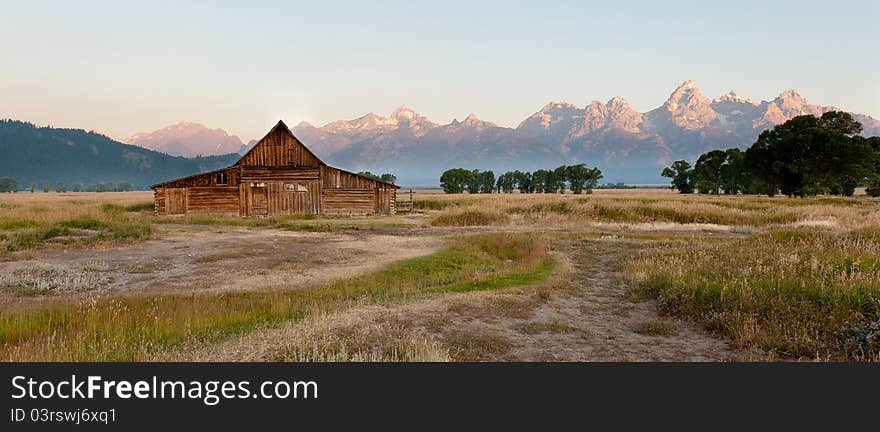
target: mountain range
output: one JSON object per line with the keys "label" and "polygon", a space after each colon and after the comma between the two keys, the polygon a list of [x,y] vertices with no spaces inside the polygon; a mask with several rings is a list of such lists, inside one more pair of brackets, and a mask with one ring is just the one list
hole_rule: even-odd
{"label": "mountain range", "polygon": [[[662,167],[677,159],[693,159],[707,150],[734,147],[745,148],[755,141],[760,132],[800,114],[820,115],[837,107],[812,104],[795,90],[786,90],[772,100],[755,102],[732,91],[713,99],[704,96],[694,81],[689,80],[678,86],[661,106],[643,113],[632,108],[625,98],[614,97],[604,103],[595,100],[582,107],[566,102],[551,102],[521,122],[516,128],[502,127],[471,115],[461,121],[439,124],[402,105],[386,117],[370,113],[352,120],[337,120],[318,127],[303,121],[293,128],[294,133],[319,156],[329,163],[349,169],[395,173],[403,184],[424,185],[436,184],[440,172],[452,166],[496,170],[551,168],[562,164],[585,163],[598,166],[604,171],[606,180],[651,183],[662,181],[659,175]],[[218,154],[234,151],[244,152],[255,140],[244,146],[240,139],[221,130],[190,123],[182,123],[151,133],[136,135],[125,142],[177,155]],[[865,136],[880,135],[880,121],[865,115],[854,113],[855,118],[863,124]]]}
{"label": "mountain range", "polygon": [[193,157],[208,155],[221,155],[242,152],[245,145],[238,136],[230,135],[222,129],[211,129],[201,124],[190,122],[182,122],[151,132],[139,133],[127,138],[123,142],[175,156]]}
{"label": "mountain range", "polygon": [[54,186],[58,182],[64,182],[68,187],[77,183],[87,186],[105,182],[129,182],[138,188],[145,188],[158,182],[232,165],[240,156],[236,153],[226,155],[189,158],[174,156],[132,145],[122,144],[104,135],[79,129],[39,127],[27,122],[12,120],[0,120],[0,151],[4,156],[0,161],[0,177],[9,176],[16,180],[23,188],[34,182],[39,188],[45,181]]}

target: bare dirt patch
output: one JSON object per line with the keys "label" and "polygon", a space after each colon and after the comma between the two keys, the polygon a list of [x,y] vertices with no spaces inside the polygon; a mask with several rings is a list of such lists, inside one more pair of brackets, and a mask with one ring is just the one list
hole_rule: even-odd
{"label": "bare dirt patch", "polygon": [[[443,244],[437,237],[363,233],[318,233],[296,232],[262,228],[257,229],[195,226],[176,226],[159,239],[124,247],[54,251],[44,251],[33,259],[0,263],[0,274],[7,285],[16,289],[0,289],[0,294],[7,296],[23,292],[30,294],[77,294],[100,295],[113,293],[142,291],[151,292],[204,290],[251,290],[278,287],[304,286],[357,275],[377,269],[389,262],[430,254]],[[76,289],[21,289],[14,283],[17,276],[28,276],[28,281],[22,281],[24,287],[60,285],[59,275],[73,275]],[[103,264],[97,277],[75,278],[85,268],[92,274],[95,261]],[[43,274],[53,279],[47,282],[35,281],[33,276]],[[49,268],[54,271],[36,271]]]}

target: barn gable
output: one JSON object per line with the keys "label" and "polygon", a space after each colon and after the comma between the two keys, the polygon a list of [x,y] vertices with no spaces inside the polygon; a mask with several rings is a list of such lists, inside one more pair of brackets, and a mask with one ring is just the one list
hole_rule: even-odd
{"label": "barn gable", "polygon": [[279,121],[257,144],[242,156],[235,166],[288,167],[307,167],[316,168],[325,164],[296,138],[283,121]]}
{"label": "barn gable", "polygon": [[262,216],[296,214],[368,214],[377,213],[392,214],[396,212],[396,185],[326,165],[293,135],[283,122],[279,121],[259,142],[230,167],[153,185],[156,214],[173,215],[196,213],[222,213],[246,216]]}

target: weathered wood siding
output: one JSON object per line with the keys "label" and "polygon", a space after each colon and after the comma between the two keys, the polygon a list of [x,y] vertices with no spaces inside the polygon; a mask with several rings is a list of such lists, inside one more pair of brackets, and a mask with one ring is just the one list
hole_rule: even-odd
{"label": "weathered wood siding", "polygon": [[233,186],[239,183],[239,167],[231,167],[222,170],[218,170],[200,174],[188,177],[167,182],[160,185],[163,187],[169,188],[198,187],[223,186],[217,183],[217,174],[222,173],[226,173],[226,185]]}
{"label": "weathered wood siding", "polygon": [[255,216],[268,215],[321,214],[321,193],[319,180],[308,181],[290,182],[282,181],[248,182],[242,183],[238,189],[240,197],[238,201],[240,215]]}
{"label": "weathered wood siding", "polygon": [[322,164],[315,156],[310,153],[302,143],[286,130],[283,124],[275,127],[272,131],[243,156],[237,165],[245,166],[276,167],[282,166],[291,167],[318,167]]}
{"label": "weathered wood siding", "polygon": [[154,192],[154,213],[157,215],[166,215],[165,198],[165,187],[157,187]]}
{"label": "weathered wood siding", "polygon": [[392,214],[396,212],[396,187],[392,185],[326,165],[311,153],[290,131],[283,123],[279,123],[232,167],[153,185],[156,214],[215,213],[238,214],[244,216],[262,216],[300,214],[364,214],[381,213]]}
{"label": "weathered wood siding", "polygon": [[168,188],[165,192],[165,204],[166,214],[172,215],[179,214],[185,214],[187,206],[187,188]]}
{"label": "weathered wood siding", "polygon": [[301,181],[318,180],[320,172],[318,168],[302,168],[280,167],[242,167],[241,176],[243,182],[253,182],[277,180],[278,181]]}
{"label": "weathered wood siding", "polygon": [[383,214],[396,214],[396,188],[390,187],[386,188],[381,188],[376,190],[375,212]]}
{"label": "weathered wood siding", "polygon": [[323,211],[325,214],[338,215],[362,215],[375,213],[376,209],[376,191],[372,189],[324,189],[322,193],[322,199]]}
{"label": "weathered wood siding", "polygon": [[333,167],[326,166],[322,167],[323,187],[329,189],[374,189],[385,184],[366,177],[347,172]]}
{"label": "weathered wood siding", "polygon": [[213,187],[193,187],[187,188],[187,202],[186,213],[228,213],[239,214],[239,201],[238,192],[239,188],[236,186],[215,186]]}

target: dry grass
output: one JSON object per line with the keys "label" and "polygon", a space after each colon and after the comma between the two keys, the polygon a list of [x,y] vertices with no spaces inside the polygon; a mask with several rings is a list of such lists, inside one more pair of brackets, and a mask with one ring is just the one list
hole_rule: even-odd
{"label": "dry grass", "polygon": [[633,329],[634,332],[640,334],[650,336],[675,336],[678,332],[678,326],[674,323],[666,321],[645,321],[637,324]]}
{"label": "dry grass", "polygon": [[850,198],[833,197],[797,198],[742,196],[681,195],[665,190],[597,190],[593,195],[555,194],[501,194],[449,195],[421,192],[415,196],[417,207],[436,214],[433,224],[451,226],[482,225],[521,225],[567,227],[575,227],[587,223],[643,224],[647,223],[700,224],[736,227],[737,230],[748,230],[752,227],[816,226],[836,228],[842,227],[853,228],[880,224],[880,200],[861,196]]}
{"label": "dry grass", "polygon": [[465,210],[445,213],[441,214],[432,220],[431,224],[435,226],[485,226],[499,224],[503,223],[507,221],[507,217],[502,214],[477,210]]}
{"label": "dry grass", "polygon": [[89,262],[78,268],[58,265],[36,264],[25,266],[8,273],[0,273],[0,292],[5,291],[18,296],[37,296],[84,292],[106,284],[110,281],[103,273],[110,269],[106,262]]}
{"label": "dry grass", "polygon": [[701,321],[707,328],[732,339],[737,346],[759,349],[770,357],[877,359],[880,350],[880,303],[880,228],[867,228],[848,232],[785,230],[775,231],[745,239],[646,256],[633,263],[627,272],[639,285],[640,294],[657,298],[660,312]]}
{"label": "dry grass", "polygon": [[0,200],[0,257],[6,255],[15,258],[24,251],[49,246],[81,246],[99,244],[119,244],[151,238],[154,233],[151,222],[152,214],[152,194],[143,192],[121,193],[26,193],[4,194]]}
{"label": "dry grass", "polygon": [[[666,190],[598,190],[592,195],[529,194],[451,195],[433,192],[416,193],[413,214],[354,218],[299,216],[252,218],[222,215],[152,216],[150,193],[3,194],[0,198],[0,259],[34,258],[42,248],[122,244],[157,237],[181,224],[325,232],[348,231],[399,231],[417,227],[491,227],[496,230],[593,232],[612,241],[644,235],[655,240],[623,272],[638,285],[637,295],[657,298],[660,312],[697,321],[740,346],[764,353],[769,357],[880,360],[880,200],[863,196],[795,199],[776,197],[680,195]],[[0,305],[0,357],[7,359],[50,360],[139,360],[183,344],[201,344],[219,338],[362,303],[378,303],[439,293],[483,290],[518,285],[546,277],[553,265],[546,257],[546,242],[534,235],[495,234],[455,240],[452,247],[428,258],[409,260],[377,273],[327,285],[292,289],[280,280],[263,292],[116,297],[87,302],[59,299],[50,294],[76,293],[87,285],[106,284],[101,268],[29,265],[2,275],[0,289],[29,298]],[[514,342],[489,334],[450,334],[450,352],[420,335],[403,332],[341,337],[338,328],[335,333],[311,334],[278,355],[280,359],[357,360],[503,358]],[[493,305],[490,312],[529,319],[533,305],[526,302]],[[521,329],[523,333],[562,334],[571,330],[550,322],[534,322]],[[675,330],[647,321],[632,329],[642,334],[659,335]],[[238,257],[220,251],[200,258],[204,264]],[[152,271],[135,265],[131,273]],[[725,236],[711,236],[705,232],[724,232]],[[274,270],[266,267],[267,281]]]}
{"label": "dry grass", "polygon": [[206,342],[257,328],[365,303],[378,303],[442,293],[487,290],[534,283],[548,277],[554,265],[547,255],[548,245],[540,236],[484,234],[455,239],[449,247],[431,256],[398,262],[381,271],[316,287],[299,287],[281,286],[263,291],[224,293],[206,293],[121,296],[84,302],[60,301],[27,307],[28,303],[6,303],[0,311],[0,358],[8,360],[126,360],[148,359],[155,353],[181,345]]}

